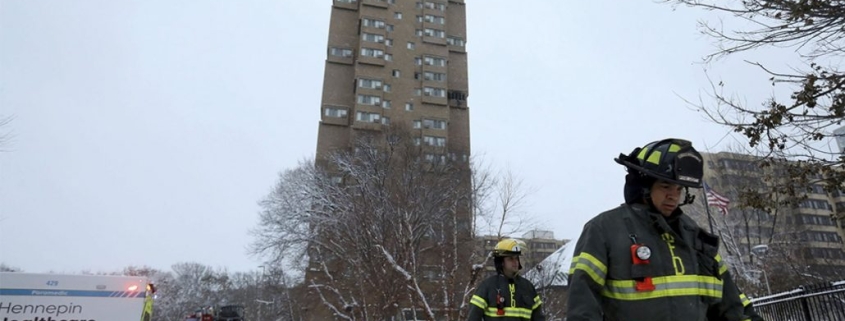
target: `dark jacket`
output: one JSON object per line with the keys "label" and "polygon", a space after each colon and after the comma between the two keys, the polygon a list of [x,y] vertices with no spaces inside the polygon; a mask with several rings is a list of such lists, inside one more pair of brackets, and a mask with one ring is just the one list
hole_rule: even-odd
{"label": "dark jacket", "polygon": [[[641,204],[625,204],[601,214],[586,223],[575,249],[570,272],[570,286],[567,307],[567,321],[634,320],[675,321],[706,321],[709,312],[730,321],[746,320],[740,295],[718,253],[718,238],[705,232],[678,209],[669,219]],[[652,251],[647,264],[633,264],[633,244],[647,247]]]}
{"label": "dark jacket", "polygon": [[[486,279],[480,284],[470,302],[469,321],[493,320],[500,321],[545,321],[545,317],[542,311],[542,302],[533,284],[526,279],[517,275],[513,280],[501,274],[497,274]],[[503,300],[501,305],[497,306],[497,296]]]}

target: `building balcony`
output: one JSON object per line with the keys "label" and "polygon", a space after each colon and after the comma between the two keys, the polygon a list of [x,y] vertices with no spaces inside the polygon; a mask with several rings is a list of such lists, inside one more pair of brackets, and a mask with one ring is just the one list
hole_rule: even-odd
{"label": "building balcony", "polygon": [[339,0],[335,0],[334,2],[333,0],[333,7],[341,9],[344,9],[357,11],[359,6],[359,2],[357,1],[350,2],[346,1]]}
{"label": "building balcony", "polygon": [[387,1],[388,0],[362,0],[361,4],[373,7],[382,8],[387,9],[389,5]]}
{"label": "building balcony", "polygon": [[357,62],[361,64],[365,64],[381,66],[385,66],[386,63],[384,58],[382,57],[360,56],[359,55]]}

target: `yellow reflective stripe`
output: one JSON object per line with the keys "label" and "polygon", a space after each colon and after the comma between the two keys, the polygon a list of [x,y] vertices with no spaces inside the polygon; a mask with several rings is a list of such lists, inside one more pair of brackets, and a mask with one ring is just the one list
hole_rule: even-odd
{"label": "yellow reflective stripe", "polygon": [[582,251],[579,256],[574,257],[572,263],[570,270],[570,275],[574,274],[576,270],[581,270],[588,274],[595,282],[602,286],[605,284],[606,272],[606,265],[590,254]]}
{"label": "yellow reflective stripe", "polygon": [[728,269],[727,266],[722,260],[721,256],[718,253],[715,257],[716,260],[719,264],[719,274],[720,276],[726,272],[727,272]]}
{"label": "yellow reflective stripe", "polygon": [[740,298],[743,304],[743,306],[748,306],[751,302],[751,300],[747,298],[747,297],[743,292],[741,295],[740,293]]}
{"label": "yellow reflective stripe", "polygon": [[513,317],[529,319],[530,321],[532,311],[528,309],[523,308],[507,307],[504,308],[504,315],[497,315],[497,307],[489,307],[485,312],[485,316],[494,318],[499,317]]}
{"label": "yellow reflective stripe", "polygon": [[678,152],[680,149],[681,148],[680,145],[675,144],[671,144],[668,150],[668,152]]}
{"label": "yellow reflective stripe", "polygon": [[662,153],[659,151],[653,151],[649,156],[647,160],[646,161],[654,164],[658,164],[659,166],[659,161]]}
{"label": "yellow reflective stripe", "polygon": [[150,321],[152,316],[153,310],[153,293],[149,290],[151,285],[147,285],[148,290],[144,301],[144,307],[143,312],[141,317],[141,321]]}
{"label": "yellow reflective stripe", "polygon": [[534,299],[535,304],[532,306],[531,310],[534,310],[538,308],[542,303],[541,299],[539,295],[537,295]]}
{"label": "yellow reflective stripe", "polygon": [[638,159],[642,160],[644,159],[646,154],[648,150],[647,148],[643,148],[639,153],[637,156]]}
{"label": "yellow reflective stripe", "polygon": [[641,300],[665,297],[680,296],[703,296],[721,298],[722,292],[722,281],[714,277],[707,276],[687,275],[675,276],[656,277],[651,279],[656,289],[652,291],[636,291],[634,280],[608,280],[606,285],[601,294],[606,297],[622,300]]}
{"label": "yellow reflective stripe", "polygon": [[474,305],[482,309],[482,310],[487,309],[488,304],[487,303],[485,299],[477,295],[473,295],[470,302]]}

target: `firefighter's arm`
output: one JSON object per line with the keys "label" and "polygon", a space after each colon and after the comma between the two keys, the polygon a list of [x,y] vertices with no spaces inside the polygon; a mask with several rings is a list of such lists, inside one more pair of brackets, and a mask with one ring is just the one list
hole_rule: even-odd
{"label": "firefighter's arm", "polygon": [[599,321],[603,319],[600,296],[601,290],[604,286],[607,272],[607,248],[602,230],[591,221],[585,225],[576,245],[569,273],[570,288],[567,303],[567,320],[572,321]]}
{"label": "firefighter's arm", "polygon": [[730,272],[727,271],[727,268],[719,258],[720,264],[720,276],[723,282],[723,288],[722,299],[716,308],[721,320],[736,321],[757,321],[761,320],[758,315],[756,319],[751,316],[746,314],[746,305],[750,305],[750,301],[740,291],[734,282]]}
{"label": "firefighter's arm", "polygon": [[487,308],[488,304],[485,298],[485,294],[486,282],[484,282],[478,289],[475,294],[471,297],[470,302],[470,309],[469,314],[468,321],[480,321],[484,319],[484,314]]}
{"label": "firefighter's arm", "polygon": [[[542,303],[540,296],[536,293],[536,289],[534,293],[534,297],[533,301],[534,301],[532,308],[531,321],[544,321],[546,320],[545,316],[543,312]],[[532,289],[534,289],[533,285],[532,284]]]}
{"label": "firefighter's arm", "polygon": [[740,293],[740,297],[743,303],[744,309],[744,313],[747,318],[750,318],[751,321],[764,321],[764,319],[758,314],[756,312],[751,301],[750,300],[744,293]]}

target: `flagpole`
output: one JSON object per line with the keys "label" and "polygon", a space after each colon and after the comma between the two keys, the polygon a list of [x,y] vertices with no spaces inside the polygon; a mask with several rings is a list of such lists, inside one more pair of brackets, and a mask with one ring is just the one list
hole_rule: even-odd
{"label": "flagpole", "polygon": [[704,199],[704,203],[708,220],[711,235],[712,233],[713,235],[713,222],[711,214],[709,208],[709,203],[707,200],[707,195],[703,188],[701,189]]}

